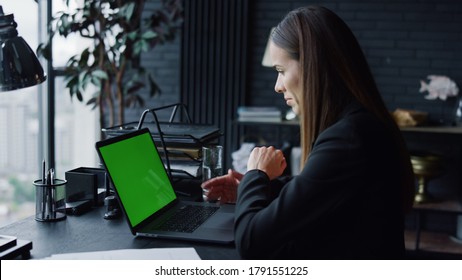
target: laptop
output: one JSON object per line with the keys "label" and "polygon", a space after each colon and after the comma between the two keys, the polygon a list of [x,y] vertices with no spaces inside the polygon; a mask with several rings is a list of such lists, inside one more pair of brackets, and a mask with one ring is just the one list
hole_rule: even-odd
{"label": "laptop", "polygon": [[[199,241],[218,243],[230,243],[234,242],[233,226],[234,222],[234,205],[228,204],[218,205],[207,202],[201,202],[185,201],[178,199],[148,127],[138,130],[97,142],[96,149],[113,184],[118,199],[132,234],[138,236]],[[194,219],[202,222],[198,224],[192,221],[176,221],[172,219],[179,215],[183,217],[192,218],[199,211],[200,216]],[[193,209],[196,213],[190,213]]]}

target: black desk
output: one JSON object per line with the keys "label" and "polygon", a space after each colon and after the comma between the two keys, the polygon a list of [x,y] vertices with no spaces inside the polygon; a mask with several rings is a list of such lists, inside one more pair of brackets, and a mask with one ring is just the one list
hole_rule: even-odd
{"label": "black desk", "polygon": [[79,216],[68,216],[65,220],[51,223],[35,221],[33,216],[6,226],[0,229],[0,234],[15,236],[19,239],[28,240],[32,241],[31,258],[37,259],[47,257],[53,254],[99,251],[106,250],[153,248],[186,247],[194,247],[199,255],[203,259],[240,259],[234,247],[235,246],[179,241],[165,240],[135,237],[131,234],[124,218],[122,217],[116,220],[106,220],[103,218],[105,211],[105,207],[98,207],[89,212]]}

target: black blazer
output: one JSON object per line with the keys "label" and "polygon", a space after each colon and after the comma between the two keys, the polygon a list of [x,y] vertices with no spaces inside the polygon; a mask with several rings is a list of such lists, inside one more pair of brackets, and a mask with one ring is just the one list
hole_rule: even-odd
{"label": "black blazer", "polygon": [[390,133],[378,119],[356,103],[347,108],[339,121],[321,133],[313,145],[313,149],[301,173],[297,176],[270,181],[264,172],[257,170],[247,172],[239,185],[236,206],[235,234],[236,246],[242,258],[259,259],[404,259],[404,216],[401,206],[399,155]]}

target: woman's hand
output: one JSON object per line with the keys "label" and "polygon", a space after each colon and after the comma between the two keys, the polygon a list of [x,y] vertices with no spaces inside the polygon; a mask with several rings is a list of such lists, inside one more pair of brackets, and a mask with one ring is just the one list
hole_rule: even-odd
{"label": "woman's hand", "polygon": [[221,203],[235,203],[237,195],[237,188],[243,176],[243,174],[233,170],[229,169],[227,175],[225,175],[213,178],[201,184],[203,191],[203,196],[205,201],[213,201],[217,200]]}
{"label": "woman's hand", "polygon": [[260,170],[264,172],[268,175],[269,179],[272,180],[282,175],[287,165],[285,158],[281,150],[276,149],[271,146],[269,147],[257,147],[253,149],[250,155],[247,165],[247,170],[251,170],[256,169]]}

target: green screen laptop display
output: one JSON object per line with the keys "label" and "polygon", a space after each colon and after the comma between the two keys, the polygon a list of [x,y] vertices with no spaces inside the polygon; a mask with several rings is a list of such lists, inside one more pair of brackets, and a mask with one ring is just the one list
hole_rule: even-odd
{"label": "green screen laptop display", "polygon": [[161,159],[158,154],[149,132],[101,147],[99,150],[104,162],[113,182],[117,187],[118,196],[122,201],[127,215],[132,226],[136,226],[145,219],[174,200],[176,196],[170,182]]}

